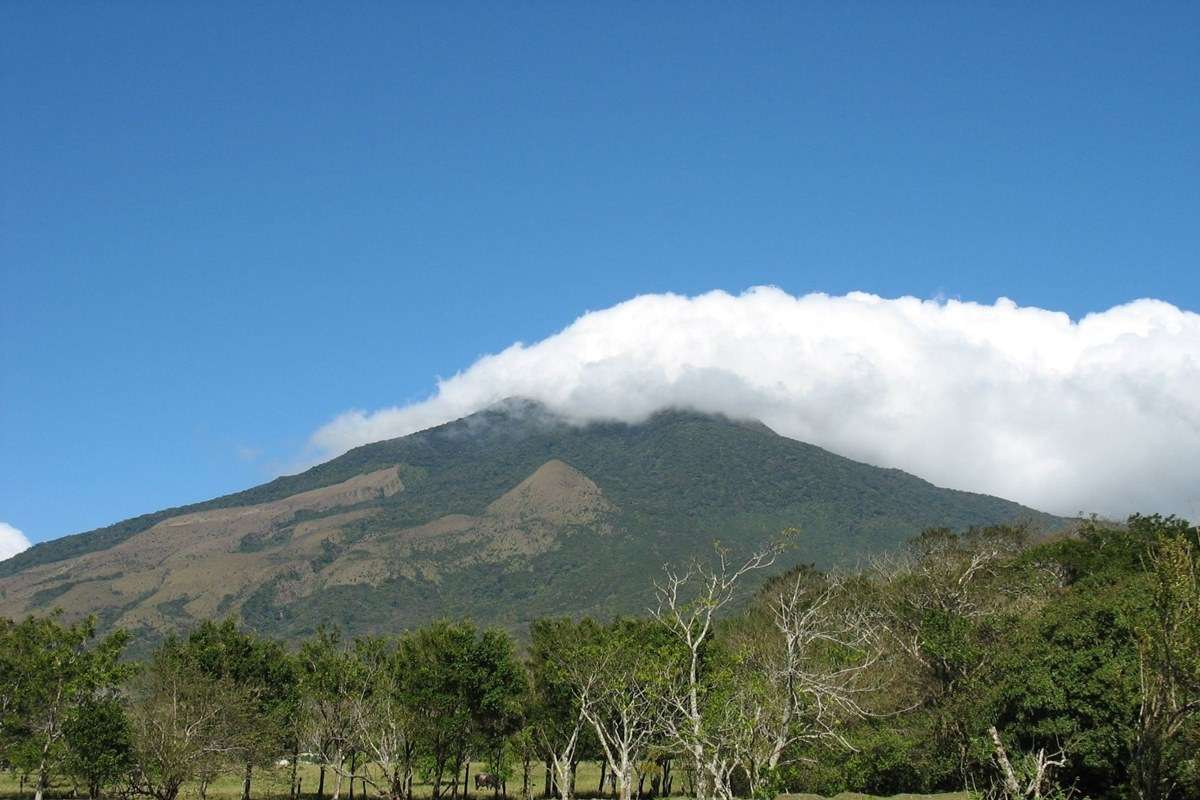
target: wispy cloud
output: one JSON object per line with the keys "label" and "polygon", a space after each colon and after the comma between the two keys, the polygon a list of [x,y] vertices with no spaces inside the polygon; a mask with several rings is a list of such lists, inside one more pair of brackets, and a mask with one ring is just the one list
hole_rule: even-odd
{"label": "wispy cloud", "polygon": [[29,548],[31,543],[21,530],[5,522],[0,522],[0,561],[7,559]]}
{"label": "wispy cloud", "polygon": [[570,418],[637,421],[664,407],[677,406],[761,420],[782,433],[876,465],[900,467],[941,485],[1000,495],[1059,513],[1093,512],[1120,515],[1139,509],[1200,515],[1200,315],[1157,300],[1140,300],[1072,321],[1066,313],[998,300],[993,306],[951,300],[887,299],[868,294],[792,296],[775,288],[759,287],[737,296],[718,291],[698,296],[646,295],[581,317],[562,331],[534,344],[517,343],[440,382],[430,399],[405,406],[344,413],[315,432],[311,443],[327,458],[363,443],[401,435],[457,418],[511,395],[537,399]]}
{"label": "wispy cloud", "polygon": [[256,448],[244,445],[238,445],[235,449],[237,457],[240,461],[248,463],[255,462],[262,456],[264,451],[260,448]]}

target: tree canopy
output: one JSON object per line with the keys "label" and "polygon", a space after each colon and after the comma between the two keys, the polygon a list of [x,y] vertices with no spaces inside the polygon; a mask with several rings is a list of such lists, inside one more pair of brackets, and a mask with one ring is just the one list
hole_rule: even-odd
{"label": "tree canopy", "polygon": [[601,787],[622,800],[681,791],[703,800],[771,796],[780,792],[924,792],[989,786],[996,797],[1179,800],[1200,795],[1200,533],[1172,516],[1134,516],[1122,525],[1086,519],[1068,534],[1040,539],[1017,527],[925,531],[902,549],[848,573],[826,573],[805,565],[774,574],[748,602],[737,588],[748,574],[773,571],[778,547],[740,556],[718,547],[712,558],[667,568],[657,584],[658,606],[644,617],[536,619],[521,646],[505,632],[447,620],[393,634],[348,638],[328,627],[291,646],[264,637],[233,619],[205,622],[184,635],[166,638],[142,663],[121,660],[129,636],[121,631],[98,640],[93,620],[67,621],[60,615],[0,621],[0,765],[28,777],[36,797],[58,782],[83,787],[92,798],[112,793],[176,800],[187,784],[204,790],[217,775],[237,772],[249,798],[254,772],[285,758],[292,766],[292,795],[299,793],[294,764],[303,752],[322,766],[318,795],[339,799],[348,785],[394,800],[411,799],[416,781],[426,781],[437,799],[468,794],[470,763],[487,764],[478,785],[506,794],[518,774],[523,797],[534,795],[533,766],[545,765],[544,792],[571,800],[581,759],[602,762]]}

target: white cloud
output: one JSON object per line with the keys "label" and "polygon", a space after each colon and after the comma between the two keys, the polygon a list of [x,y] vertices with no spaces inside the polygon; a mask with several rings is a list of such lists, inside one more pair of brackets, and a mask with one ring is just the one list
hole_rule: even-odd
{"label": "white cloud", "polygon": [[4,522],[0,522],[0,561],[7,559],[29,548],[32,544],[22,531]]}
{"label": "white cloud", "polygon": [[564,330],[532,345],[518,343],[439,383],[430,399],[405,406],[344,413],[314,433],[312,443],[327,457],[364,443],[406,434],[468,414],[510,395],[537,399],[571,418],[637,421],[663,407],[678,406],[761,420],[779,432],[873,464],[898,467],[945,486],[995,494],[1058,513],[1095,512],[1111,515],[1153,510],[1200,518],[1200,315],[1157,300],[1140,300],[1072,321],[1066,313],[1018,305],[1002,297],[993,306],[952,300],[886,299],[867,294],[794,296],[762,286],[736,296],[719,291],[698,296],[646,295],[582,316]]}

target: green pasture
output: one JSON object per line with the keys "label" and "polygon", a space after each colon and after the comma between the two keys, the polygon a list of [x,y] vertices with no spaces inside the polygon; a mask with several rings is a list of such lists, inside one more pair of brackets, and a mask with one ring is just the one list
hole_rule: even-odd
{"label": "green pasture", "polygon": [[[255,768],[253,775],[251,797],[255,800],[274,800],[288,797],[292,767]],[[242,787],[242,776],[235,771],[221,776],[209,784],[206,795],[209,800],[240,800]],[[598,790],[600,767],[599,762],[583,762],[579,764],[576,788],[579,797],[600,797]],[[28,779],[23,786],[19,776],[9,772],[0,772],[0,800],[14,800],[32,798],[34,789]],[[302,761],[297,768],[303,797],[315,799],[319,780],[319,769],[316,765]],[[969,792],[925,795],[919,794],[897,794],[890,800],[973,800]],[[544,768],[540,763],[531,767],[531,787],[535,797],[541,797],[544,781]],[[72,786],[57,782],[45,795],[48,800],[61,800],[72,797]],[[508,783],[509,797],[520,798],[521,776],[519,767]],[[180,800],[197,800],[199,785],[189,784],[181,791]],[[875,800],[875,796],[843,792],[830,800]],[[354,798],[377,798],[379,794],[368,786],[364,797],[361,783],[355,781]],[[819,796],[811,794],[789,794],[781,796],[778,800],[825,800]],[[431,785],[419,782],[414,785],[414,797],[431,797]],[[473,777],[466,798],[492,798],[492,790],[475,791]],[[331,797],[336,778],[332,773],[326,773],[325,800]],[[472,763],[471,776],[486,769],[483,763]],[[349,800],[348,781],[343,780],[341,800]],[[675,785],[677,793],[681,790],[681,781],[677,779]],[[87,797],[81,788],[78,796]]]}

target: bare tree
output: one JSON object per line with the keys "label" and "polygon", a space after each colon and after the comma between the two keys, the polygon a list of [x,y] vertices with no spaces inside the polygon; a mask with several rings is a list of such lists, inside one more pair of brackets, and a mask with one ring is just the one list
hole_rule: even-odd
{"label": "bare tree", "polygon": [[868,679],[882,652],[874,621],[847,596],[841,578],[821,576],[799,569],[794,576],[768,594],[763,624],[757,626],[750,621],[743,625],[742,641],[734,643],[743,667],[735,677],[730,720],[738,764],[744,769],[752,793],[757,794],[783,763],[787,754],[798,743],[827,737],[848,748],[852,747],[840,731],[846,721],[868,715],[863,698],[877,689]]}
{"label": "bare tree", "polygon": [[684,649],[684,665],[680,678],[666,694],[661,722],[664,733],[690,756],[694,772],[695,794],[698,800],[732,797],[730,778],[737,759],[731,750],[724,718],[715,719],[703,700],[701,665],[703,651],[713,635],[716,617],[734,598],[741,580],[749,574],[773,566],[782,547],[774,544],[738,562],[731,562],[731,551],[718,545],[713,563],[694,561],[682,573],[669,566],[665,568],[665,576],[656,586],[658,603],[653,616],[670,632]]}
{"label": "bare tree", "polygon": [[1053,779],[1054,771],[1066,765],[1066,757],[1062,749],[1048,754],[1043,747],[1035,753],[1021,754],[1015,768],[995,726],[989,726],[988,731],[993,745],[994,759],[1001,776],[1000,784],[992,794],[1011,800],[1041,800],[1048,792],[1060,797],[1065,794]]}
{"label": "bare tree", "polygon": [[[581,702],[566,723],[560,726],[537,726],[540,741],[551,765],[553,786],[557,787],[562,800],[572,800],[574,785],[574,770],[578,760],[576,755],[585,722]],[[584,689],[584,700],[586,700],[587,688]]]}
{"label": "bare tree", "polygon": [[[879,626],[893,646],[919,666],[931,682],[933,696],[948,693],[970,676],[963,668],[979,668],[982,664],[965,665],[952,663],[929,652],[922,644],[924,626],[933,617],[974,622],[1026,598],[1042,595],[1023,585],[1009,585],[1010,571],[1005,571],[1023,547],[1025,532],[1020,528],[999,527],[973,531],[961,537],[947,529],[929,529],[910,542],[903,552],[874,558],[871,569],[876,583]],[[1060,576],[1041,571],[1032,573],[1039,582],[1060,581]]]}
{"label": "bare tree", "polygon": [[304,737],[311,751],[319,754],[322,763],[321,784],[323,788],[325,769],[332,769],[336,775],[332,800],[339,800],[344,772],[341,766],[354,748],[354,704],[362,688],[356,660],[335,632],[322,629],[316,636],[302,644],[299,653],[300,677]]}
{"label": "bare tree", "polygon": [[348,703],[354,741],[366,756],[368,765],[358,775],[350,775],[351,781],[356,777],[365,785],[369,785],[392,800],[411,796],[416,754],[415,719],[403,679],[403,662],[396,646],[380,639],[365,639],[357,642],[356,655],[361,672]]}
{"label": "bare tree", "polygon": [[563,800],[571,800],[573,793],[573,777],[581,737],[587,724],[583,709],[589,702],[596,675],[591,671],[580,671],[582,643],[582,629],[593,625],[588,619],[577,625],[568,619],[545,619],[535,622],[531,629],[531,649],[530,670],[532,698],[531,735],[545,757],[552,784],[547,790],[557,787]]}

